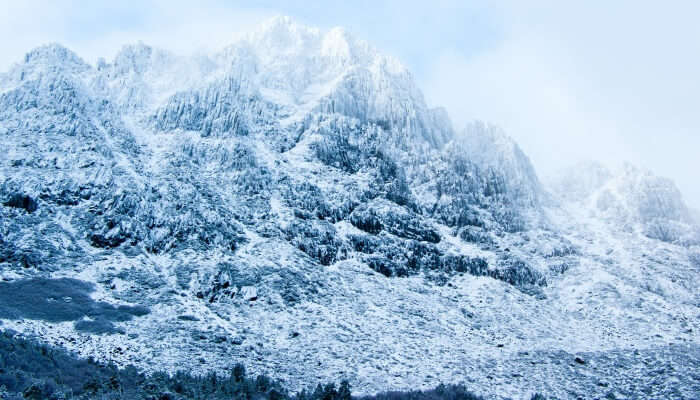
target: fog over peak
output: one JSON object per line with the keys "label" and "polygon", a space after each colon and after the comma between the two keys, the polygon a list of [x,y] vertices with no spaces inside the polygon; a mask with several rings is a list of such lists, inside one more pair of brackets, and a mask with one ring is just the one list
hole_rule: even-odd
{"label": "fog over peak", "polygon": [[539,0],[526,6],[514,1],[463,3],[447,0],[431,4],[409,4],[397,1],[374,3],[310,2],[301,7],[278,1],[261,1],[254,7],[214,0],[195,6],[183,1],[127,2],[106,6],[84,1],[29,2],[4,2],[5,11],[0,18],[0,35],[14,38],[0,44],[0,70],[6,70],[29,49],[50,42],[60,42],[94,64],[99,56],[111,59],[125,43],[143,42],[182,54],[220,49],[275,15],[289,15],[278,19],[326,30],[339,26],[377,46],[382,53],[395,56],[413,73],[430,106],[445,106],[457,131],[472,119],[484,120],[502,127],[532,160],[540,175],[545,176],[583,160],[594,159],[614,168],[625,160],[675,180],[688,204],[700,209],[700,189],[695,176],[700,164],[695,154],[700,146],[700,124],[696,117],[700,81],[696,73],[700,68],[700,29],[693,18],[700,10],[696,2],[681,1],[670,4],[624,1],[613,4],[597,1],[574,5]]}

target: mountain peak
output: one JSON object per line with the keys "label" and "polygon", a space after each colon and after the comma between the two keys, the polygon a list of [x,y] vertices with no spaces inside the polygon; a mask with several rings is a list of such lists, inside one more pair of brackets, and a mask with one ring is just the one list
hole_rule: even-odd
{"label": "mountain peak", "polygon": [[24,58],[24,64],[36,63],[69,64],[88,67],[88,64],[84,61],[75,53],[61,44],[55,43],[51,43],[37,47],[26,54]]}
{"label": "mountain peak", "polygon": [[343,28],[337,27],[327,32],[324,36],[322,42],[322,55],[329,57],[336,57],[350,59],[353,51],[349,35]]}
{"label": "mountain peak", "polygon": [[436,132],[449,126],[440,120],[440,127],[435,127],[422,94],[407,69],[394,58],[382,54],[365,41],[356,38],[344,29],[337,27],[326,31],[305,26],[288,17],[276,17],[262,24],[259,28],[227,48],[217,58],[228,74],[243,75],[251,78],[260,89],[262,94],[274,102],[281,102],[290,116],[284,124],[301,121],[311,111],[350,116],[365,120],[382,121],[398,130],[405,130],[406,137],[426,137],[432,144],[441,145],[452,132]]}
{"label": "mountain peak", "polygon": [[598,162],[583,162],[563,171],[552,180],[550,187],[561,199],[578,207],[587,207],[592,215],[614,221],[618,226],[636,227],[648,237],[676,243],[697,243],[695,220],[683,199],[680,191],[672,180],[655,174],[649,170],[627,162],[616,168],[610,169]]}
{"label": "mountain peak", "polygon": [[243,41],[251,46],[256,53],[266,62],[273,60],[286,60],[295,62],[303,59],[310,60],[316,58],[326,62],[339,63],[343,65],[371,64],[373,60],[379,56],[378,52],[370,46],[367,42],[359,40],[342,28],[337,26],[326,31],[305,25],[290,17],[284,16],[278,16],[264,22],[256,30],[245,36]]}
{"label": "mountain peak", "polygon": [[0,87],[11,87],[27,80],[31,80],[46,74],[55,75],[75,75],[83,73],[90,70],[91,66],[82,59],[76,53],[61,45],[56,43],[52,43],[37,47],[25,54],[21,62],[14,64],[6,74],[0,74]]}
{"label": "mountain peak", "polygon": [[509,184],[519,198],[527,203],[534,204],[538,203],[543,191],[535,170],[530,160],[515,141],[510,137],[498,126],[480,121],[473,121],[465,126],[461,133],[456,136],[456,142],[463,147],[471,160],[482,166],[503,173]]}
{"label": "mountain peak", "polygon": [[318,41],[321,35],[321,31],[316,28],[312,28],[301,24],[289,17],[283,16],[275,17],[262,23],[258,28],[244,37],[244,40],[250,44],[260,52],[266,52],[272,54],[285,54],[294,53],[305,50],[312,44]]}
{"label": "mountain peak", "polygon": [[167,68],[169,64],[176,64],[175,57],[167,51],[147,45],[140,41],[136,43],[123,46],[114,59],[113,65],[119,72],[124,73],[131,71],[141,74],[148,70],[155,65],[161,68]]}
{"label": "mountain peak", "polygon": [[301,30],[306,31],[319,32],[319,29],[308,26],[301,23],[292,17],[283,15],[279,15],[268,19],[260,24],[258,31],[271,31],[276,30],[299,31]]}
{"label": "mountain peak", "polygon": [[81,58],[73,51],[57,43],[52,43],[40,46],[26,53],[22,63],[16,65],[16,67],[24,69],[30,68],[51,69],[58,69],[70,71],[78,73],[91,69],[90,65]]}

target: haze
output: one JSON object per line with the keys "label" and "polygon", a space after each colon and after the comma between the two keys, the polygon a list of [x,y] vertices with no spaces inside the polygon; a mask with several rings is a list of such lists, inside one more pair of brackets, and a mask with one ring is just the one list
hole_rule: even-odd
{"label": "haze", "polygon": [[446,106],[457,129],[474,118],[501,125],[531,158],[541,177],[582,160],[597,160],[612,166],[628,161],[675,180],[691,207],[700,208],[699,162],[700,26],[696,21],[700,8],[697,2],[591,1],[576,5],[539,1],[471,2],[451,1],[423,2],[389,1],[377,6],[373,1],[257,1],[255,8],[243,2],[211,1],[196,2],[172,1],[98,3],[89,1],[0,1],[3,11],[0,17],[0,70],[5,70],[31,48],[49,42],[60,42],[93,63],[100,57],[111,58],[123,44],[140,41],[182,53],[217,50],[272,15],[289,15],[306,24],[327,28],[340,25],[402,61],[413,71],[431,106]]}

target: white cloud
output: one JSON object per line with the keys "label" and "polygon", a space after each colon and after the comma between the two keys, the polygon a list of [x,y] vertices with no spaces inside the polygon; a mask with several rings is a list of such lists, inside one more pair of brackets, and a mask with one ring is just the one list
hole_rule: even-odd
{"label": "white cloud", "polygon": [[464,54],[458,49],[444,49],[423,79],[427,97],[431,103],[446,105],[457,126],[473,118],[484,119],[503,126],[523,147],[541,173],[545,174],[579,160],[596,159],[611,164],[629,161],[675,179],[691,204],[700,208],[700,185],[697,178],[700,171],[700,121],[696,116],[700,103],[700,40],[700,28],[693,19],[700,11],[700,7],[689,3],[685,9],[640,2],[607,4],[591,3],[575,6],[562,3],[528,3],[528,7],[514,2],[499,11],[506,30],[503,41],[477,54]]}
{"label": "white cloud", "polygon": [[74,0],[40,1],[28,0],[23,2],[3,1],[0,5],[4,10],[0,15],[0,36],[3,40],[0,56],[0,69],[5,70],[10,64],[19,60],[30,49],[49,42],[58,42],[70,48],[87,60],[93,62],[99,57],[111,58],[123,45],[140,41],[181,53],[218,49],[232,42],[238,34],[249,30],[272,15],[271,11],[249,7],[241,8],[227,6],[225,2],[209,0],[190,2],[179,0],[166,1],[160,0],[148,2],[126,1],[109,4],[101,2]]}

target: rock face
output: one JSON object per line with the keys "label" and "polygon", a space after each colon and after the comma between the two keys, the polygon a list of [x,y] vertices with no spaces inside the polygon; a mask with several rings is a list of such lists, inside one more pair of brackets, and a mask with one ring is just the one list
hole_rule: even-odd
{"label": "rock face", "polygon": [[[478,392],[520,397],[537,390],[565,398],[575,391],[605,396],[609,391],[591,380],[576,384],[553,376],[577,376],[556,361],[560,352],[587,354],[585,368],[605,359],[606,378],[616,370],[608,355],[638,349],[653,358],[679,353],[669,343],[683,344],[688,349],[675,368],[690,371],[688,375],[668,374],[668,382],[692,375],[698,365],[686,362],[698,350],[698,231],[672,182],[628,166],[619,176],[602,168],[576,170],[547,191],[524,152],[498,128],[477,122],[456,133],[444,110],[429,108],[406,68],[340,29],[324,32],[277,17],[216,55],[183,58],[142,44],[125,47],[113,61],[92,66],[58,44],[37,48],[0,77],[0,175],[0,276],[8,281],[71,279],[91,285],[91,297],[107,310],[150,310],[122,318],[118,313],[99,326],[91,320],[66,323],[19,312],[2,315],[2,326],[99,358],[145,368],[220,370],[241,361],[254,371],[272,373],[296,387],[348,377],[360,392],[434,386],[440,382],[466,382]],[[523,370],[518,353],[533,350],[526,364],[544,362],[549,369],[519,383],[512,377]],[[614,379],[633,397],[646,396],[625,385],[649,375],[640,365],[637,376],[626,370]],[[206,361],[190,366],[193,354]],[[694,393],[688,385],[679,397]]]}

